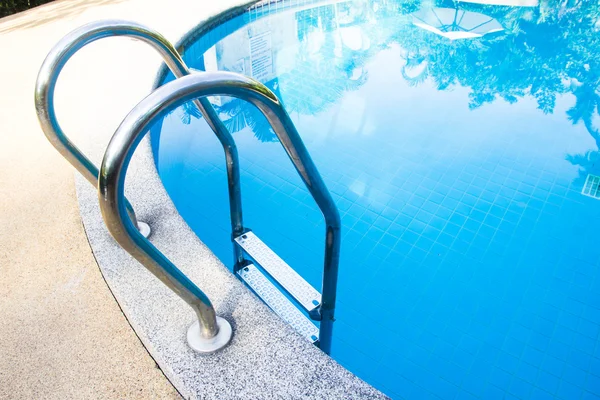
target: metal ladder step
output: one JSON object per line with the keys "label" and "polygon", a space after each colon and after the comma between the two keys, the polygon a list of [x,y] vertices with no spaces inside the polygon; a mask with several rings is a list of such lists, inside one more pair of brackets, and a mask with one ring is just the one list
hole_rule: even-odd
{"label": "metal ladder step", "polygon": [[319,332],[318,328],[287,298],[267,278],[254,264],[249,264],[237,272],[240,277],[268,306],[286,322],[292,326],[296,331],[307,339],[313,344],[318,340]]}
{"label": "metal ladder step", "polygon": [[321,294],[306,281],[259,238],[252,231],[248,231],[234,240],[247,254],[275,280],[310,313],[314,311],[321,303]]}

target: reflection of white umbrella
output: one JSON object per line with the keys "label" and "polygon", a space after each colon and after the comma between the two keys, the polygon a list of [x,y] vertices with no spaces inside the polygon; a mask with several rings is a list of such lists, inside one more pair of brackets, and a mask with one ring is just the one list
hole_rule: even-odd
{"label": "reflection of white umbrella", "polygon": [[413,24],[451,40],[477,38],[489,33],[502,31],[503,29],[499,22],[490,17],[480,13],[466,11],[450,8],[432,8],[421,10],[412,14],[413,18]]}
{"label": "reflection of white umbrella", "polygon": [[538,0],[458,0],[456,1],[490,5],[509,6],[513,6],[520,7],[518,6],[527,7],[534,7],[538,6],[539,2]]}

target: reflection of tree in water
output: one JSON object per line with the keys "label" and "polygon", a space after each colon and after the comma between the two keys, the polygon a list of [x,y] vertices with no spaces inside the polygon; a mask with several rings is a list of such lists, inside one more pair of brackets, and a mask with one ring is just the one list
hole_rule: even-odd
{"label": "reflection of tree in water", "polygon": [[591,136],[595,141],[598,150],[588,150],[585,154],[567,155],[566,159],[572,164],[580,167],[578,178],[573,182],[577,185],[583,186],[589,174],[599,175],[600,169],[600,133],[598,129],[593,126],[593,118],[594,114],[600,114],[600,96],[597,91],[599,86],[594,87],[589,84],[583,84],[573,90],[576,97],[576,102],[574,106],[567,111],[568,118],[575,124],[582,122]]}
{"label": "reflection of tree in water", "polygon": [[[460,4],[461,9],[482,13],[496,19],[504,26],[506,34],[489,35],[478,39],[452,41],[407,24],[402,25],[393,39],[405,50],[407,62],[403,74],[410,83],[421,82],[430,77],[440,91],[456,84],[471,88],[470,107],[476,108],[499,97],[511,103],[526,95],[531,95],[537,100],[539,108],[546,113],[553,112],[557,95],[572,91],[563,82],[573,79],[598,87],[598,57],[600,53],[600,36],[595,34],[600,8],[598,2],[573,1],[573,7],[563,0],[548,0],[537,8],[490,6],[464,3]],[[405,72],[420,65],[421,72],[413,77]]]}
{"label": "reflection of tree in water", "polygon": [[573,165],[579,166],[578,174],[577,178],[573,180],[573,184],[577,187],[583,187],[587,178],[588,174],[599,175],[600,169],[600,151],[596,150],[589,150],[583,154],[567,155],[565,159]]}
{"label": "reflection of tree in water", "polygon": [[180,118],[183,124],[187,125],[191,123],[191,117],[198,119],[202,117],[201,113],[197,106],[193,102],[189,101],[182,105],[182,110],[180,114]]}
{"label": "reflection of tree in water", "polygon": [[[334,5],[327,5],[297,12],[299,47],[293,63],[293,67],[266,84],[283,102],[286,110],[290,113],[295,112],[305,115],[313,115],[326,110],[330,106],[339,101],[346,92],[359,89],[367,80],[367,74],[364,65],[369,58],[379,51],[373,46],[367,50],[351,50],[345,47],[336,55],[335,34],[337,28]],[[235,133],[246,127],[250,128],[261,142],[278,141],[265,118],[258,109],[240,99],[234,99],[217,108],[219,112],[225,114],[224,122],[231,132]],[[280,92],[284,92],[286,96],[280,96]]]}
{"label": "reflection of tree in water", "polygon": [[[257,139],[262,142],[274,142],[278,140],[269,123],[259,109],[247,101],[236,98],[227,98],[230,100],[219,106],[215,107],[228,130],[233,134],[238,132],[247,127],[251,129]],[[266,86],[273,91],[278,98],[280,98],[279,87],[277,79],[267,83]]]}
{"label": "reflection of tree in water", "polygon": [[580,85],[572,84],[578,86],[572,91],[576,98],[576,102],[574,106],[567,111],[568,119],[575,124],[582,122],[590,134],[594,139],[598,148],[600,149],[600,132],[593,125],[592,121],[594,114],[600,112],[600,96],[598,93],[598,86],[594,86],[589,83],[585,83]]}
{"label": "reflection of tree in water", "polygon": [[[545,113],[553,113],[557,96],[571,93],[575,98],[575,103],[566,113],[574,125],[582,122],[600,150],[600,132],[592,125],[592,118],[600,112],[600,2],[579,0],[541,0],[539,7],[507,7],[460,3],[461,9],[482,13],[498,20],[505,29],[504,34],[488,35],[477,39],[451,41],[409,24],[399,24],[399,28],[392,40],[401,46],[405,64],[400,72],[409,84],[417,85],[429,79],[440,91],[456,85],[470,88],[469,107],[475,109],[500,97],[511,104],[525,96],[532,96],[537,102],[539,109]],[[599,151],[590,151],[585,154],[566,157],[568,161],[582,168],[581,175],[583,180],[592,169],[598,170]],[[438,6],[448,7],[448,2],[438,1]]]}
{"label": "reflection of tree in water", "polygon": [[[579,0],[541,0],[538,7],[515,7],[484,5],[464,2],[456,3],[461,9],[481,13],[497,20],[504,28],[504,33],[486,35],[477,39],[452,41],[412,25],[410,14],[420,9],[422,0],[382,0],[378,1],[343,3],[312,8],[297,12],[299,46],[292,69],[280,74],[276,80],[270,82],[272,90],[281,90],[286,111],[312,115],[326,110],[347,92],[361,87],[367,80],[365,64],[373,55],[395,43],[400,46],[401,55],[406,61],[400,72],[409,85],[418,85],[426,81],[432,82],[439,91],[458,85],[470,88],[469,107],[475,109],[500,97],[511,104],[526,95],[536,99],[539,109],[547,114],[554,111],[557,96],[572,93],[577,100],[567,114],[574,124],[582,123],[600,146],[600,134],[592,125],[592,116],[599,112],[600,68],[600,2]],[[247,125],[262,142],[276,140],[265,119],[256,108],[236,99],[218,108],[225,115],[228,127],[235,133]],[[342,29],[358,25],[370,42],[366,48],[353,49],[340,43],[339,37]],[[437,0],[430,4],[439,7],[454,7],[455,3],[449,0]]]}

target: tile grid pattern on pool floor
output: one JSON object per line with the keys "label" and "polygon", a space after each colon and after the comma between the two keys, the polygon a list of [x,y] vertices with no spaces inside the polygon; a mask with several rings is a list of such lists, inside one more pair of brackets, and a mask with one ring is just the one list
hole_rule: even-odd
{"label": "tile grid pattern on pool floor", "polygon": [[[547,304],[541,311],[521,309],[517,314],[502,315],[510,304],[516,307],[521,299],[505,297],[508,290],[523,282],[508,282],[511,288],[489,279],[481,295],[494,296],[504,307],[472,307],[466,294],[451,315],[412,315],[410,323],[421,328],[413,335],[399,334],[396,325],[386,332],[412,344],[405,354],[379,354],[377,369],[363,372],[375,379],[383,374],[394,374],[399,386],[387,389],[407,398],[425,389],[445,399],[445,394],[453,392],[492,398],[494,392],[503,393],[501,387],[518,397],[543,391],[565,399],[594,390],[599,378],[585,371],[600,371],[596,353],[585,353],[594,347],[598,332],[599,309],[589,306],[589,298],[578,298],[578,285],[587,286],[586,281],[593,276],[592,265],[571,276],[557,276],[537,286]],[[414,265],[429,265],[429,270],[400,270],[404,282],[425,282],[421,289],[403,287],[403,300],[408,304],[432,301],[431,311],[448,299],[434,289],[452,277],[448,271],[431,270],[431,265],[458,264],[463,254],[480,263],[495,250],[502,256],[502,247],[495,245],[490,253],[486,248],[497,241],[526,242],[530,237],[533,224],[541,213],[555,214],[571,204],[576,208],[582,200],[577,190],[572,190],[562,182],[553,182],[554,174],[541,172],[521,173],[524,165],[506,160],[499,162],[495,171],[485,180],[477,173],[461,171],[451,181],[447,173],[436,180],[424,175],[410,174],[402,186],[388,189],[390,203],[405,196],[407,200],[402,212],[394,217],[392,208],[380,202],[362,204],[341,191],[349,186],[342,176],[324,174],[340,207],[344,224],[344,251],[352,254],[344,260],[359,261],[370,256],[384,258],[384,264],[372,276],[374,281],[386,284],[385,264],[407,259]],[[308,194],[291,170],[281,171],[285,158],[277,157],[263,168],[244,159],[244,193],[254,192],[258,195],[245,197],[245,212],[249,216],[263,208],[266,197],[274,204],[286,203],[285,212],[271,211],[273,218],[295,213],[298,218],[290,218],[300,235],[309,235],[312,228],[313,245],[320,246],[320,216],[314,207],[307,206]],[[224,178],[222,166],[217,162],[206,175],[195,169],[193,178],[205,186],[223,186]],[[300,243],[278,242],[280,231],[258,232],[269,237],[268,243],[281,254],[297,252]],[[211,226],[218,223],[227,233],[226,203],[215,201],[209,207],[215,209]],[[338,338],[352,348],[364,332],[356,332],[350,326],[337,329],[346,334]],[[286,254],[285,258],[291,265],[301,265],[308,260]],[[477,270],[463,266],[461,272],[465,283]],[[317,287],[321,270],[313,267],[310,281]],[[361,223],[373,224],[366,234],[360,235]],[[574,291],[561,296],[565,285],[576,285]],[[428,330],[429,322],[453,320],[453,324],[435,324]],[[381,297],[393,295],[393,290],[380,289]],[[488,343],[481,343],[477,338],[479,333],[488,338]],[[558,261],[544,258],[543,251],[539,256],[551,265]],[[340,313],[347,296],[340,295]],[[437,294],[430,300],[424,289]],[[455,327],[471,324],[465,332]],[[490,173],[484,162],[480,172]],[[296,208],[289,207],[290,198],[295,200]],[[431,372],[440,376],[431,382]],[[305,242],[301,247],[314,252]],[[368,297],[375,303],[371,293],[362,293]],[[227,245],[223,254],[229,255],[230,249]],[[464,293],[469,293],[470,288],[464,284]],[[522,236],[514,237],[517,227]],[[319,256],[312,257],[318,267]],[[281,168],[276,175],[271,168]],[[471,241],[471,247],[460,246]],[[486,352],[477,352],[484,345]],[[498,273],[504,268],[497,264]],[[486,332],[484,323],[492,330]]]}

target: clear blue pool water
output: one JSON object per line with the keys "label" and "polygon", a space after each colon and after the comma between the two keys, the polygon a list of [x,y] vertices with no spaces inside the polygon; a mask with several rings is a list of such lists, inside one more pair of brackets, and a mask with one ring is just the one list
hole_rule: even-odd
{"label": "clear blue pool water", "polygon": [[[395,399],[600,399],[600,201],[596,197],[600,172],[600,7],[596,1],[553,0],[487,0],[478,3],[522,4],[518,6],[436,1],[383,1],[282,3],[257,8],[222,25],[187,46],[184,59],[193,68],[242,72],[266,84],[282,99],[330,189],[342,215],[343,234],[337,315],[332,356],[345,367]],[[245,223],[314,286],[320,288],[324,229],[321,215],[262,116],[252,106],[231,98],[214,98],[213,102],[237,140],[241,159]],[[153,130],[152,139],[159,173],[178,210],[201,239],[227,264],[232,265],[226,179],[222,148],[204,121],[187,105],[169,115]]]}

